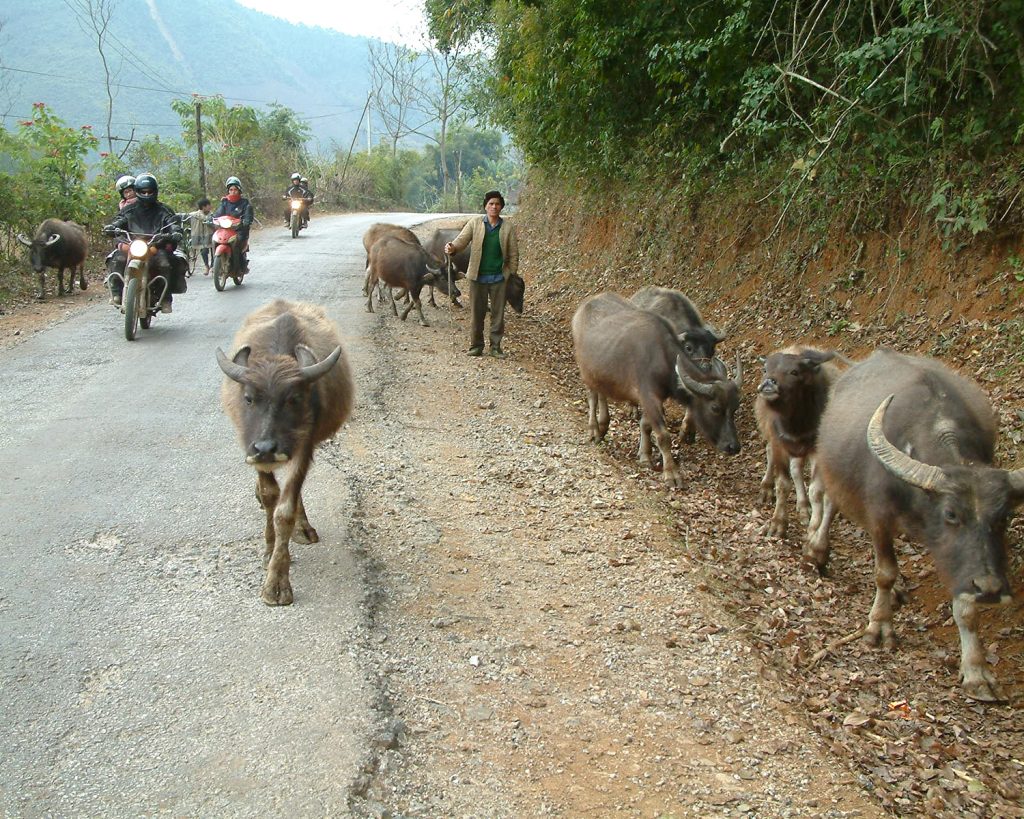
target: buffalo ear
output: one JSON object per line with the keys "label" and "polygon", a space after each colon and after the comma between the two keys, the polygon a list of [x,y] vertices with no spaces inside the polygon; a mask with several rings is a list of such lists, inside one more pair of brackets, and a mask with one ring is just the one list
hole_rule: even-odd
{"label": "buffalo ear", "polygon": [[307,345],[299,344],[295,347],[294,354],[301,368],[311,366],[317,363],[317,359],[313,351]]}

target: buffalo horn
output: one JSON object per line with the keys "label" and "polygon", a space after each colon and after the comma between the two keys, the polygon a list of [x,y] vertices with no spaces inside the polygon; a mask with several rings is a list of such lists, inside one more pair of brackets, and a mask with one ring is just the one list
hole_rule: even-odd
{"label": "buffalo horn", "polygon": [[[337,362],[340,357],[342,350],[340,344],[326,357],[322,361],[301,367],[301,377],[307,382],[312,382],[318,379],[328,372]],[[304,345],[298,345],[296,348],[296,357],[301,363],[308,355],[312,355],[312,351]]]}
{"label": "buffalo horn", "polygon": [[884,417],[887,409],[894,397],[891,393],[887,398],[883,400],[872,416],[867,427],[867,441],[870,449],[883,465],[894,475],[911,484],[927,491],[943,491],[948,485],[949,481],[941,468],[918,461],[901,451],[887,439],[882,427]]}
{"label": "buffalo horn", "polygon": [[1016,469],[1018,470],[1008,471],[1007,476],[1009,482],[1012,490],[1016,493],[1020,494],[1024,494],[1024,469]]}
{"label": "buffalo horn", "polygon": [[17,238],[19,242],[28,247],[32,247],[32,241],[22,234],[18,234]]}
{"label": "buffalo horn", "polygon": [[216,353],[219,366],[228,377],[237,382],[242,383],[247,371],[248,367],[246,366],[250,349],[248,346],[244,346],[238,352],[233,359],[229,359],[218,346]]}
{"label": "buffalo horn", "polygon": [[691,378],[682,371],[677,362],[676,369],[677,375],[687,390],[696,395],[700,395],[709,398],[714,397],[715,393],[714,384],[701,382],[695,380]]}
{"label": "buffalo horn", "polygon": [[47,240],[45,244],[47,246],[51,246],[58,242],[61,238],[60,234],[51,234]]}

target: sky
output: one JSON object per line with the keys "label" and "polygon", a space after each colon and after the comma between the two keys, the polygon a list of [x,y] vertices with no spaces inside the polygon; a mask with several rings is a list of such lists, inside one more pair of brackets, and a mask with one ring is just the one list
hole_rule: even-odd
{"label": "sky", "polygon": [[426,28],[422,0],[301,0],[291,3],[280,0],[237,0],[242,5],[293,22],[336,30],[347,34],[373,37],[414,47],[421,47]]}

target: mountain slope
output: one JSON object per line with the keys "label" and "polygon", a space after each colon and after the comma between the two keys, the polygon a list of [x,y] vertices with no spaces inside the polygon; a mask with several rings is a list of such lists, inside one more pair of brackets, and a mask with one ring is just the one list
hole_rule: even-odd
{"label": "mountain slope", "polygon": [[[106,52],[116,82],[112,133],[116,136],[155,134],[173,138],[181,130],[169,105],[173,98],[189,98],[191,94],[223,94],[230,103],[240,102],[260,108],[277,101],[308,119],[316,141],[327,147],[333,140],[346,146],[353,136],[368,93],[367,38],[346,35],[330,30],[293,24],[244,7],[231,0],[191,0],[186,4],[164,0],[118,0],[109,29],[110,37]],[[33,101],[43,101],[70,125],[92,124],[98,136],[106,130],[106,95],[103,71],[94,36],[87,34],[63,0],[38,0],[0,7],[0,65],[19,70],[4,72],[10,86],[8,99],[0,98],[0,110],[8,127],[29,115]]]}

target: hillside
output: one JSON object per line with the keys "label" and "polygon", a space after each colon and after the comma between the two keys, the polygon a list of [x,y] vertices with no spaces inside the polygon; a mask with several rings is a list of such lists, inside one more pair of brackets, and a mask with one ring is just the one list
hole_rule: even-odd
{"label": "hillside", "polygon": [[[231,0],[192,0],[187,4],[158,0],[118,0],[110,27],[111,43],[107,55],[120,87],[116,91],[112,131],[119,137],[154,134],[175,138],[181,129],[168,103],[176,97],[187,98],[193,93],[225,95],[228,101],[263,107],[272,101],[291,108],[308,120],[315,139],[326,149],[334,141],[347,147],[357,127],[369,88],[366,60],[368,39],[286,22],[244,7]],[[0,8],[0,64],[34,73],[6,72],[9,100],[0,95],[0,109],[6,125],[27,118],[33,101],[44,101],[69,125],[92,124],[99,135],[106,120],[106,96],[102,66],[94,40],[87,36],[62,0],[39,0],[33,3],[8,3]],[[144,66],[144,71],[122,55]]]}

